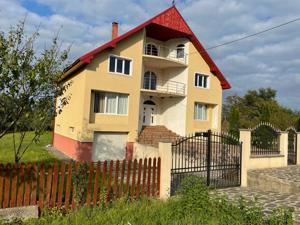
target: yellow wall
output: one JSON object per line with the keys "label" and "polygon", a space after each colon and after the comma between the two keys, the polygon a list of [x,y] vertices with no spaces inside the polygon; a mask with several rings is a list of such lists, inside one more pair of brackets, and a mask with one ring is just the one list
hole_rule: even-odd
{"label": "yellow wall", "polygon": [[[139,123],[139,116],[141,93],[140,95],[141,80],[143,77],[143,60],[142,56],[143,52],[145,32],[143,30],[122,41],[113,49],[104,51],[100,54],[80,72],[75,76],[71,78],[72,84],[67,93],[71,95],[70,103],[63,109],[63,113],[56,118],[55,132],[62,135],[81,141],[85,142],[93,141],[93,135],[94,131],[114,132],[128,132],[128,141],[135,141],[138,135]],[[219,81],[216,76],[211,74],[209,67],[199,53],[195,54],[196,50],[192,43],[188,42],[187,45],[190,52],[188,62],[187,96],[186,123],[185,127],[186,133],[190,133],[201,130],[211,129],[212,125],[212,105],[219,105],[218,131],[220,130],[221,120],[222,98],[222,89]],[[98,113],[94,114],[91,106],[91,94],[92,90],[112,92],[129,94],[128,111],[128,115],[106,115]],[[109,54],[116,55],[122,57],[132,59],[132,74],[129,76],[110,73],[108,71]],[[208,115],[208,121],[198,121],[194,120],[194,102],[199,102],[209,104]],[[197,72],[210,75],[210,89],[202,89],[194,86],[194,74]],[[70,127],[74,127],[74,131],[70,133]],[[176,109],[174,113],[179,112]]]}
{"label": "yellow wall", "polygon": [[[81,135],[83,123],[82,119],[84,114],[85,109],[81,106],[84,104],[84,97],[82,93],[85,91],[85,71],[83,71],[78,75],[73,77],[65,82],[65,85],[71,84],[64,95],[70,98],[68,104],[62,108],[62,113],[58,115],[55,119],[55,133],[74,139],[78,140]],[[59,100],[57,100],[56,106],[59,107]],[[70,130],[74,127],[73,132]]]}
{"label": "yellow wall", "polygon": [[[93,141],[93,131],[109,131],[128,132],[128,141],[135,141],[138,133],[138,122],[139,108],[140,90],[142,67],[142,62],[143,40],[144,33],[141,31],[129,38],[119,43],[115,49],[107,50],[99,55],[85,68],[85,72],[83,75],[85,78],[85,90],[83,95],[84,99],[84,105],[80,106],[85,109],[83,113],[83,125],[86,132],[81,138],[84,141]],[[128,115],[107,115],[96,113],[95,115],[95,122],[90,122],[91,104],[91,90],[95,90],[112,92],[129,94],[128,107]],[[132,59],[132,72],[130,76],[117,74],[108,72],[108,66],[110,54]]]}
{"label": "yellow wall", "polygon": [[[221,126],[221,121],[222,99],[222,88],[220,82],[217,77],[210,72],[210,68],[201,56],[197,51],[193,44],[190,41],[189,46],[189,50],[191,54],[189,54],[188,76],[187,95],[187,99],[186,130],[187,133],[192,133],[196,131],[203,130],[211,129],[212,125],[212,105],[219,105],[218,115],[218,129],[215,130],[220,130]],[[208,121],[202,121],[194,120],[194,102],[198,102],[210,105],[208,112]],[[195,73],[201,73],[207,75],[209,75],[210,83],[209,89],[200,88],[194,86]]]}

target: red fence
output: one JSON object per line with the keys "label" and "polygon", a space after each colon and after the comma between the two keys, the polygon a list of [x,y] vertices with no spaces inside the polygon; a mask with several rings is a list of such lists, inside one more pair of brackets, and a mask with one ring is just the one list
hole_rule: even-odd
{"label": "red fence", "polygon": [[7,164],[5,167],[0,163],[0,207],[4,208],[20,206],[37,205],[42,209],[44,207],[56,207],[75,208],[77,204],[88,205],[101,205],[114,200],[123,196],[129,197],[134,199],[142,197],[154,197],[159,195],[161,159],[159,158],[129,161],[108,161],[93,163],[71,163],[67,164],[63,163],[51,165],[23,164],[14,164],[16,165]]}

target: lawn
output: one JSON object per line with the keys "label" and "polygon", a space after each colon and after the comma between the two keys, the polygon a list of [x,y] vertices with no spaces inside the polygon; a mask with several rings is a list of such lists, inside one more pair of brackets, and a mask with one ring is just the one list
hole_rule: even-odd
{"label": "lawn", "polygon": [[[52,137],[52,133],[50,132],[46,132],[46,133],[42,135],[39,142],[37,143],[32,143],[31,145],[25,153],[22,159],[21,158],[21,162],[52,162],[56,160],[56,158],[50,153],[45,149],[45,146],[51,143]],[[0,139],[0,163],[6,164],[7,163],[14,163],[13,137],[12,134],[8,134],[6,135]],[[34,134],[30,132],[28,132],[25,137],[24,144],[28,143],[31,141]]]}

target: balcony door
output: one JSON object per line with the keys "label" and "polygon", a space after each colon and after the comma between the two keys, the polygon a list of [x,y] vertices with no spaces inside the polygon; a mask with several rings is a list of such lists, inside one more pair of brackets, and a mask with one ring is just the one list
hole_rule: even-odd
{"label": "balcony door", "polygon": [[155,121],[156,108],[156,104],[152,101],[150,100],[148,100],[143,103],[143,125],[147,126],[151,126],[156,124]]}
{"label": "balcony door", "polygon": [[144,75],[144,83],[143,88],[145,89],[152,90],[156,90],[157,79],[155,73],[150,71],[147,71]]}

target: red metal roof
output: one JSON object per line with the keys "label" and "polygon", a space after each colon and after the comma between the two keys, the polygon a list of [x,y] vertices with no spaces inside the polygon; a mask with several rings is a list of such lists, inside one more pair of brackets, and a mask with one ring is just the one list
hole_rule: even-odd
{"label": "red metal roof", "polygon": [[74,62],[71,66],[67,68],[62,78],[64,79],[92,61],[94,57],[105,49],[114,48],[116,47],[117,43],[146,27],[147,27],[147,35],[153,38],[158,39],[164,41],[168,40],[172,38],[185,37],[189,39],[193,43],[195,47],[209,66],[212,73],[216,75],[220,81],[223,89],[230,89],[231,87],[229,83],[197,38],[175,6],[173,6],[147,21],[118,37],[95,49],[82,56]]}

